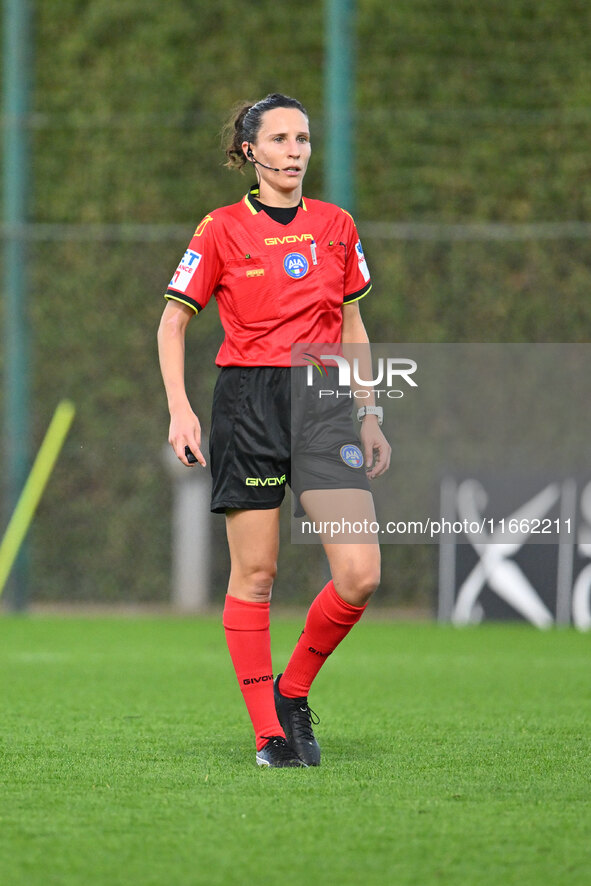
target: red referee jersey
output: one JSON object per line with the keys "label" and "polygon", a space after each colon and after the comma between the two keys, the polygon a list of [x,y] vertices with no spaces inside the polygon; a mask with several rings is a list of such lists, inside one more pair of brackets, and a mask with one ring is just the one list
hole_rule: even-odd
{"label": "red referee jersey", "polygon": [[225,337],[216,359],[217,365],[274,366],[291,366],[291,345],[298,343],[332,343],[341,341],[342,305],[360,299],[370,291],[371,283],[360,240],[352,217],[338,206],[317,200],[302,200],[295,217],[289,224],[283,225],[258,208],[250,198],[258,196],[258,189],[254,188],[240,202],[214,210],[201,221],[168,287],[165,297],[182,302],[198,312],[204,308],[213,294],[217,300]]}

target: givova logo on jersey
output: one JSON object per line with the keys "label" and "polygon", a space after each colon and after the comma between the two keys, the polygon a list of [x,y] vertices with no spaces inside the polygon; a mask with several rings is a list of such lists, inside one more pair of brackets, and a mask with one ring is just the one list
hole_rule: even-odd
{"label": "givova logo on jersey", "polygon": [[180,292],[185,292],[202,258],[202,255],[192,250],[188,249],[185,253],[174,274],[168,286]]}
{"label": "givova logo on jersey", "polygon": [[290,278],[299,279],[306,275],[309,269],[309,265],[307,259],[300,253],[294,252],[286,255],[283,263],[284,269]]}

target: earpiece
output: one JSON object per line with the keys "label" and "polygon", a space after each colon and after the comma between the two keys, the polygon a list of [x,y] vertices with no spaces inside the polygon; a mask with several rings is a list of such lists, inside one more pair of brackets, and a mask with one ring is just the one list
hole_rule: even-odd
{"label": "earpiece", "polygon": [[262,163],[255,158],[253,154],[252,149],[249,144],[249,147],[246,153],[247,156],[253,163],[263,167],[272,171],[279,172],[280,170],[279,168],[271,167],[267,165]]}

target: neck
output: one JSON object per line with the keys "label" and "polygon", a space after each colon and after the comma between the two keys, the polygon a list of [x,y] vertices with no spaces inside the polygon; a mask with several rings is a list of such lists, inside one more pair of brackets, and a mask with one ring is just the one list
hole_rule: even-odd
{"label": "neck", "polygon": [[299,205],[302,195],[302,189],[301,185],[294,190],[283,191],[272,188],[263,181],[259,181],[259,201],[268,206],[282,208],[291,208]]}

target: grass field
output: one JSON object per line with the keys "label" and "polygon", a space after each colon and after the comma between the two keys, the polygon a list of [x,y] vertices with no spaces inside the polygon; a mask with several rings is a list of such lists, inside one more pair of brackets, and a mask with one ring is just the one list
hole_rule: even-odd
{"label": "grass field", "polygon": [[[431,625],[366,621],[357,626],[319,676],[310,702],[323,721],[316,731],[323,749],[323,766],[307,770],[260,770],[254,765],[254,742],[217,620],[0,618],[1,718],[0,882],[5,886],[143,886],[341,884],[480,884],[588,885],[591,881],[591,637],[568,631],[542,633],[522,626],[488,626],[460,631]],[[300,629],[299,621],[277,619],[273,631],[274,656],[280,671]]]}

